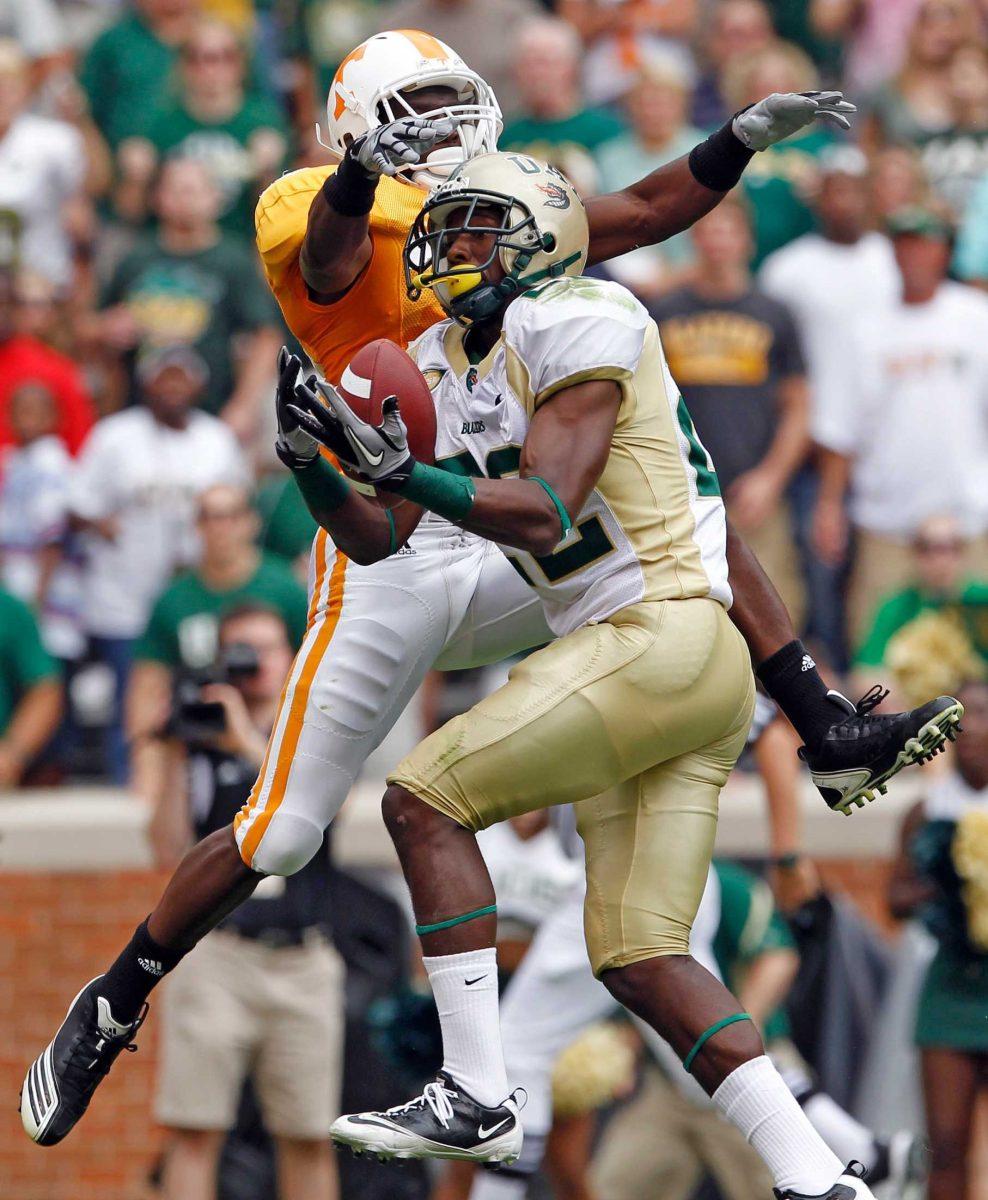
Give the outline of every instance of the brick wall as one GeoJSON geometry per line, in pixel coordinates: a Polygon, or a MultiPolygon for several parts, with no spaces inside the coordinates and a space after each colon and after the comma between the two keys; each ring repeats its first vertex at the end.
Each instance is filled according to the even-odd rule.
{"type": "Polygon", "coordinates": [[[46,1043],[75,993],[112,958],[160,893],[163,878],[149,872],[118,872],[105,874],[0,874],[0,1197],[4,1200],[138,1200],[142,1180],[159,1141],[149,1116],[154,1060],[154,1036],[141,1038],[141,1052],[120,1062],[100,1089],[86,1118],[75,1134],[59,1147],[41,1149],[29,1143],[21,1128],[15,1102],[27,1063],[46,1043]]]}

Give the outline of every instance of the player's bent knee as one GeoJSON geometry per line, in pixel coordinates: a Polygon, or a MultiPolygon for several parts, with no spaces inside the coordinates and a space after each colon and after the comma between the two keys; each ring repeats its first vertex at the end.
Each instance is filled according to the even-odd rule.
{"type": "Polygon", "coordinates": [[[618,1002],[627,1007],[633,1007],[639,996],[649,993],[655,989],[657,977],[665,970],[673,970],[689,957],[688,948],[679,952],[645,957],[633,962],[602,967],[598,971],[600,979],[618,1002]]]}
{"type": "Polygon", "coordinates": [[[393,840],[398,840],[417,832],[425,825],[436,819],[442,819],[438,813],[416,796],[401,785],[391,784],[387,789],[382,800],[382,815],[386,826],[393,840]]]}
{"type": "Polygon", "coordinates": [[[254,854],[250,864],[253,870],[266,875],[290,876],[302,869],[320,849],[323,843],[324,828],[299,815],[288,813],[275,813],[254,854]]]}

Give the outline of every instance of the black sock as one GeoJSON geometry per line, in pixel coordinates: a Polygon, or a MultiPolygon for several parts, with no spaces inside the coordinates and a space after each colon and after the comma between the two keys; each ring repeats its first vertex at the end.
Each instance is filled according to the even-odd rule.
{"type": "Polygon", "coordinates": [[[811,751],[816,750],[831,726],[840,718],[840,714],[816,668],[816,664],[801,641],[797,639],[789,643],[767,659],[758,667],[756,674],[769,694],[777,703],[811,751]]]}
{"type": "Polygon", "coordinates": [[[100,981],[98,992],[109,1002],[114,1019],[123,1024],[135,1019],[147,997],[160,980],[176,966],[186,952],[160,946],[149,934],[146,919],[136,930],[131,940],[100,981]]]}

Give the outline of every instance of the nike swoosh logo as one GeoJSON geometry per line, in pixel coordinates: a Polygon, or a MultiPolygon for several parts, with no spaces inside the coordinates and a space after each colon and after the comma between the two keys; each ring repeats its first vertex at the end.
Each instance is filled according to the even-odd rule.
{"type": "Polygon", "coordinates": [[[379,450],[375,455],[368,449],[350,428],[346,428],[346,433],[348,438],[359,455],[362,455],[370,466],[376,466],[380,464],[383,459],[384,454],[383,450],[379,450]]]}
{"type": "Polygon", "coordinates": [[[504,1119],[494,1126],[489,1129],[485,1129],[482,1125],[478,1129],[478,1136],[481,1140],[485,1140],[493,1134],[504,1125],[508,1123],[511,1118],[509,1117],[504,1119]]]}
{"type": "Polygon", "coordinates": [[[465,985],[470,986],[486,978],[487,978],[487,973],[483,975],[469,980],[465,980],[465,985]]]}

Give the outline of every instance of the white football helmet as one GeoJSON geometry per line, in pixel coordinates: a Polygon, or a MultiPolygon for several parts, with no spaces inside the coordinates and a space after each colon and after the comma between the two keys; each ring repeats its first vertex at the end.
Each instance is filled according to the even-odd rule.
{"type": "Polygon", "coordinates": [[[457,119],[458,144],[432,150],[423,161],[403,166],[397,175],[428,189],[443,181],[468,158],[494,150],[504,122],[493,89],[448,46],[432,35],[416,30],[393,30],[374,35],[355,48],[339,66],[327,97],[328,148],[342,155],[350,142],[375,128],[415,112],[400,93],[441,85],[456,90],[457,103],[417,115],[430,118],[450,115],[457,119]]]}
{"type": "Polygon", "coordinates": [[[584,204],[570,182],[552,166],[524,154],[493,152],[470,160],[432,191],[409,233],[402,256],[408,297],[416,300],[424,288],[431,289],[445,312],[463,326],[492,317],[515,294],[564,276],[579,276],[586,262],[589,242],[588,222],[584,204]],[[446,251],[465,230],[495,235],[486,261],[451,267],[446,251]],[[474,225],[473,216],[478,209],[493,209],[500,214],[500,226],[474,225]],[[487,283],[483,273],[497,257],[506,276],[497,283],[487,283]],[[450,220],[457,213],[463,214],[455,225],[450,220]]]}

